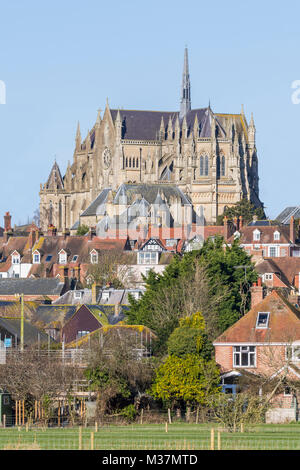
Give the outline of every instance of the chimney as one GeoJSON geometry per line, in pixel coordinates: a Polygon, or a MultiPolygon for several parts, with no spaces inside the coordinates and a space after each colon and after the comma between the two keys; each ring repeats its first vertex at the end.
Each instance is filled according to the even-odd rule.
{"type": "Polygon", "coordinates": [[[32,229],[31,228],[28,238],[28,249],[31,250],[32,250],[33,247],[36,241],[36,237],[37,233],[36,230],[32,229]]]}
{"type": "Polygon", "coordinates": [[[257,283],[253,283],[253,285],[251,288],[251,309],[257,304],[262,301],[264,297],[263,294],[263,290],[262,281],[260,277],[259,276],[257,283]]]}
{"type": "Polygon", "coordinates": [[[69,229],[65,229],[63,233],[63,235],[64,241],[69,235],[70,237],[70,230],[69,229]]]}
{"type": "Polygon", "coordinates": [[[240,214],[239,219],[239,228],[240,230],[243,226],[243,218],[240,214]]]}
{"type": "Polygon", "coordinates": [[[115,305],[115,310],[114,315],[115,317],[119,316],[120,310],[120,304],[118,301],[115,305]]]}
{"type": "Polygon", "coordinates": [[[96,228],[94,227],[90,227],[88,234],[88,239],[91,240],[95,237],[96,233],[96,228]]]}
{"type": "Polygon", "coordinates": [[[148,226],[148,234],[147,235],[148,239],[151,238],[151,234],[152,230],[151,223],[149,223],[148,226]]]}
{"type": "Polygon", "coordinates": [[[56,236],[57,229],[51,224],[48,226],[48,230],[47,235],[50,236],[56,236]]]}
{"type": "Polygon", "coordinates": [[[6,232],[10,232],[12,230],[11,223],[11,216],[9,212],[6,212],[4,216],[4,229],[6,232]]]}
{"type": "Polygon", "coordinates": [[[235,216],[233,220],[234,226],[234,228],[237,232],[239,229],[238,221],[239,223],[238,217],[235,216]]]}
{"type": "Polygon", "coordinates": [[[290,221],[290,241],[293,243],[295,243],[295,233],[294,220],[294,216],[291,216],[290,221]]]}
{"type": "Polygon", "coordinates": [[[95,283],[93,283],[92,286],[92,304],[97,304],[97,298],[100,290],[100,286],[95,283]]]}
{"type": "Polygon", "coordinates": [[[229,237],[229,222],[227,216],[224,216],[223,222],[224,226],[224,237],[226,241],[229,237]]]}

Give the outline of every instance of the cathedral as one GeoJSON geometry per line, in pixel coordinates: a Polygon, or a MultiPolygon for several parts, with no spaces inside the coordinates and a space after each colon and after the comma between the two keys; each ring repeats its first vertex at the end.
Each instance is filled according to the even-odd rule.
{"type": "Polygon", "coordinates": [[[66,172],[62,177],[58,164],[54,163],[47,182],[40,187],[40,210],[41,230],[46,231],[49,225],[54,225],[58,232],[73,231],[80,225],[103,228],[121,219],[122,214],[134,213],[136,218],[142,217],[146,220],[159,215],[159,223],[171,226],[200,221],[205,224],[214,224],[227,206],[231,206],[246,197],[257,207],[262,206],[259,196],[258,164],[253,116],[248,124],[242,107],[240,114],[215,113],[210,107],[191,109],[191,89],[187,47],[184,52],[184,60],[179,111],[157,111],[110,109],[108,101],[102,117],[99,110],[94,126],[83,139],[78,125],[76,135],[73,162],[68,164],[66,172]],[[164,210],[155,211],[155,206],[164,210]],[[169,215],[164,220],[163,214],[169,215]],[[137,211],[132,210],[134,204],[137,211]]]}

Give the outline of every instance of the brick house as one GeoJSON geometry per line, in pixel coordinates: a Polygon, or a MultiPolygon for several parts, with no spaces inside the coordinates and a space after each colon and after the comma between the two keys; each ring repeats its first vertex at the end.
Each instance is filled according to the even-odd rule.
{"type": "Polygon", "coordinates": [[[293,305],[279,292],[274,290],[264,298],[264,288],[260,282],[252,287],[252,303],[250,311],[224,332],[214,341],[215,353],[215,358],[220,367],[223,391],[235,392],[244,379],[251,377],[259,383],[257,393],[267,393],[271,383],[277,380],[283,382],[272,399],[272,408],[268,415],[270,420],[298,419],[298,392],[291,392],[290,387],[284,384],[295,383],[295,391],[297,382],[300,384],[300,311],[293,305]]]}
{"type": "MultiPolygon", "coordinates": [[[[299,226],[296,230],[294,219],[292,216],[289,225],[272,224],[272,222],[268,220],[258,221],[255,220],[249,224],[244,226],[239,226],[232,235],[227,238],[228,244],[233,243],[234,240],[238,238],[242,247],[243,247],[248,254],[252,256],[252,260],[255,262],[264,258],[277,258],[299,256],[299,226]]],[[[226,219],[223,223],[226,224],[226,219]]]]}

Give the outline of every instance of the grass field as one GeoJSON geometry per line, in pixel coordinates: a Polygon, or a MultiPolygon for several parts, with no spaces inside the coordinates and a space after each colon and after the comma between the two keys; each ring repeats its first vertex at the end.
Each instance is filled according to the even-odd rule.
{"type": "Polygon", "coordinates": [[[99,427],[97,432],[94,427],[80,428],[36,428],[28,429],[20,427],[0,429],[0,449],[58,450],[163,450],[209,450],[211,446],[211,428],[214,427],[214,449],[229,450],[300,450],[300,424],[278,425],[260,425],[248,429],[244,432],[229,433],[221,431],[219,434],[217,425],[175,423],[168,426],[168,432],[163,424],[115,426],[99,427]]]}

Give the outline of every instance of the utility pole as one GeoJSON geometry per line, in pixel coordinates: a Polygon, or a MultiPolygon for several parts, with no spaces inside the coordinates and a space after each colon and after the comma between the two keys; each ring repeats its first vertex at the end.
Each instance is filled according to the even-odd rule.
{"type": "Polygon", "coordinates": [[[21,346],[21,350],[23,353],[24,347],[24,295],[22,292],[21,296],[20,301],[21,299],[21,323],[20,334],[21,346]]]}

